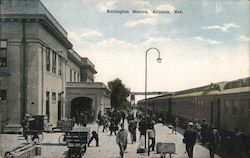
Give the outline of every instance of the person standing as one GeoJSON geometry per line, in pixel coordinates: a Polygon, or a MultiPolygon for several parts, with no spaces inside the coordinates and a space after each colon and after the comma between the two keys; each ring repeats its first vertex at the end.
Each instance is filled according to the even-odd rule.
{"type": "Polygon", "coordinates": [[[214,158],[214,156],[218,147],[220,140],[220,136],[218,130],[214,127],[216,126],[210,125],[209,127],[208,138],[207,136],[208,140],[207,138],[209,144],[210,158],[214,158]]]}
{"type": "Polygon", "coordinates": [[[106,132],[104,131],[108,132],[109,123],[108,116],[105,116],[104,114],[103,119],[103,132],[106,132]]]}
{"type": "Polygon", "coordinates": [[[101,127],[103,124],[103,120],[102,111],[99,111],[98,116],[97,120],[98,119],[97,123],[98,121],[98,125],[97,132],[99,132],[100,125],[101,127]]]}
{"type": "Polygon", "coordinates": [[[126,115],[125,111],[123,109],[121,112],[122,123],[124,123],[124,122],[126,115]]]}
{"type": "Polygon", "coordinates": [[[75,121],[76,125],[80,125],[80,116],[78,110],[76,110],[75,121]]]}
{"type": "Polygon", "coordinates": [[[150,152],[151,147],[153,152],[155,148],[155,134],[156,136],[155,131],[154,124],[155,124],[153,120],[151,120],[150,124],[149,122],[149,127],[147,131],[148,131],[148,139],[151,140],[151,143],[148,147],[148,152],[150,152]]]}
{"type": "Polygon", "coordinates": [[[29,125],[30,127],[29,120],[30,115],[26,113],[24,119],[21,124],[23,129],[23,135],[25,138],[26,140],[27,138],[27,134],[28,136],[27,131],[28,129],[29,131],[29,125]]]}
{"type": "Polygon", "coordinates": [[[120,151],[120,156],[123,158],[124,154],[125,149],[126,151],[127,145],[127,137],[128,135],[127,130],[124,129],[124,125],[122,122],[121,127],[121,128],[118,132],[116,136],[116,143],[118,144],[120,151]]]}
{"type": "Polygon", "coordinates": [[[129,123],[129,128],[128,126],[131,137],[131,143],[134,144],[132,143],[136,142],[136,134],[137,122],[135,120],[131,120],[129,123]]]}
{"type": "Polygon", "coordinates": [[[189,158],[193,158],[193,149],[196,142],[197,134],[195,130],[194,128],[193,130],[193,123],[191,122],[188,123],[188,128],[185,130],[184,135],[184,141],[186,145],[186,150],[189,157],[189,158]]]}
{"type": "Polygon", "coordinates": [[[80,126],[82,126],[86,127],[87,125],[87,116],[86,112],[82,113],[81,111],[80,116],[80,126]]]}
{"type": "Polygon", "coordinates": [[[206,122],[206,120],[204,117],[201,125],[201,135],[202,141],[201,139],[203,145],[204,144],[207,142],[208,130],[208,126],[206,122]]]}
{"type": "Polygon", "coordinates": [[[94,138],[96,142],[96,146],[99,146],[99,137],[96,131],[92,131],[92,135],[88,143],[88,146],[90,146],[90,142],[91,143],[94,138]]]}
{"type": "Polygon", "coordinates": [[[114,117],[112,118],[111,119],[109,129],[110,131],[110,135],[112,135],[113,131],[116,136],[116,133],[117,129],[118,131],[118,127],[117,122],[114,117]]]}
{"type": "Polygon", "coordinates": [[[146,132],[146,124],[145,117],[142,117],[142,118],[139,123],[139,124],[140,138],[140,140],[143,135],[145,138],[146,132]]]}
{"type": "Polygon", "coordinates": [[[243,133],[242,132],[240,128],[235,128],[235,132],[233,137],[232,140],[234,144],[235,145],[233,149],[235,154],[239,157],[245,157],[243,156],[245,148],[244,143],[243,133]]]}
{"type": "Polygon", "coordinates": [[[179,124],[179,119],[180,118],[176,117],[173,123],[173,128],[172,133],[175,133],[176,135],[176,129],[179,124]]]}

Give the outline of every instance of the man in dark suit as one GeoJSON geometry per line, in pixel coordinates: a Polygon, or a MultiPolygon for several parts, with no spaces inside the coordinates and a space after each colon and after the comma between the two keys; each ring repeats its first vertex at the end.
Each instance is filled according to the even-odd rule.
{"type": "Polygon", "coordinates": [[[193,123],[191,122],[188,123],[188,127],[185,131],[184,134],[184,138],[186,145],[186,150],[189,157],[189,158],[193,158],[193,149],[196,142],[197,134],[194,128],[193,127],[193,123]]]}

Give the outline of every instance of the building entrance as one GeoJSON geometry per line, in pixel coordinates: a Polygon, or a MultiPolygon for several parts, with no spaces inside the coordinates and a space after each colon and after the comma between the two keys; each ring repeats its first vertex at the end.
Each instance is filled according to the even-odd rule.
{"type": "Polygon", "coordinates": [[[87,114],[88,118],[88,121],[92,121],[93,119],[93,109],[92,111],[93,104],[93,100],[91,98],[85,97],[80,97],[73,99],[71,102],[71,118],[75,118],[75,119],[79,118],[80,113],[87,114]]]}

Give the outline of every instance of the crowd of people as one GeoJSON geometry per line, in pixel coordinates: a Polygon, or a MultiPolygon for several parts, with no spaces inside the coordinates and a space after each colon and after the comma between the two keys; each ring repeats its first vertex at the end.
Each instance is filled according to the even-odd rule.
{"type": "Polygon", "coordinates": [[[73,117],[73,122],[77,125],[83,126],[86,127],[88,122],[89,122],[90,117],[88,112],[87,111],[81,112],[80,113],[77,111],[76,110],[75,117],[73,117]]]}
{"type": "MultiPolygon", "coordinates": [[[[119,125],[121,123],[123,127],[120,128],[124,130],[124,120],[127,119],[128,127],[128,131],[131,137],[131,143],[135,143],[137,140],[136,135],[137,127],[140,134],[140,139],[142,136],[145,138],[146,133],[150,142],[148,151],[155,151],[155,130],[154,125],[157,123],[161,123],[165,125],[171,125],[168,127],[172,128],[172,133],[175,134],[177,133],[177,127],[180,127],[180,119],[175,116],[170,116],[167,112],[159,111],[154,112],[149,110],[146,117],[142,111],[137,111],[135,116],[132,112],[127,112],[123,110],[115,110],[113,111],[109,111],[106,116],[100,112],[98,116],[98,130],[102,126],[104,132],[109,130],[111,135],[114,133],[118,138],[121,137],[123,138],[116,139],[121,151],[121,158],[123,155],[123,153],[126,149],[126,145],[121,145],[121,143],[118,143],[118,140],[122,140],[123,144],[125,143],[124,138],[126,134],[118,134],[119,125]]],[[[186,123],[183,142],[186,144],[186,152],[189,158],[193,158],[193,149],[196,142],[200,142],[203,145],[208,147],[211,158],[214,158],[215,153],[217,152],[218,148],[222,143],[221,142],[222,138],[220,133],[218,129],[212,124],[206,123],[206,119],[186,123]]],[[[236,147],[236,153],[240,153],[243,148],[241,140],[242,140],[240,131],[235,133],[235,138],[233,138],[235,143],[239,144],[240,147],[236,147]]],[[[126,142],[127,144],[127,137],[126,142]]]]}
{"type": "MultiPolygon", "coordinates": [[[[153,112],[149,110],[145,118],[144,113],[138,110],[135,115],[133,110],[129,112],[124,110],[111,110],[113,111],[108,111],[104,114],[101,110],[98,115],[97,121],[98,125],[97,131],[92,131],[92,135],[88,143],[88,147],[92,141],[95,140],[97,146],[99,146],[99,142],[98,131],[99,133],[102,126],[102,132],[110,132],[109,135],[116,135],[116,142],[119,146],[120,152],[122,158],[127,147],[128,139],[128,131],[130,134],[131,145],[132,144],[139,140],[136,136],[137,127],[140,134],[140,141],[143,136],[145,138],[147,133],[150,144],[148,146],[148,152],[155,150],[155,141],[156,133],[154,125],[157,123],[161,123],[164,125],[168,125],[168,127],[172,128],[172,134],[177,134],[177,127],[180,127],[180,119],[176,116],[170,116],[168,113],[160,111],[153,112]],[[127,119],[128,129],[124,128],[125,119],[126,121],[127,119]]],[[[206,123],[205,118],[201,121],[186,122],[187,126],[183,135],[183,142],[186,146],[186,152],[189,158],[193,158],[193,150],[197,140],[202,144],[208,147],[210,155],[210,158],[214,158],[215,153],[216,153],[218,148],[221,144],[222,137],[218,130],[214,125],[206,123]]],[[[244,149],[243,137],[242,133],[240,129],[236,129],[234,134],[231,139],[233,139],[235,153],[241,154],[244,149]]],[[[76,116],[74,120],[74,124],[86,127],[89,117],[87,112],[83,112],[79,113],[76,113],[76,116]]],[[[24,131],[23,133],[25,138],[28,136],[26,132],[29,128],[29,123],[28,119],[30,118],[27,113],[24,120],[22,124],[24,131]]]]}
{"type": "Polygon", "coordinates": [[[149,147],[153,152],[155,149],[155,130],[154,128],[155,120],[150,117],[150,115],[146,117],[144,117],[143,113],[139,111],[138,111],[135,116],[131,110],[131,112],[127,112],[123,110],[112,110],[114,111],[109,111],[105,114],[104,114],[100,111],[98,115],[98,121],[97,119],[98,126],[97,131],[100,132],[100,128],[102,127],[102,132],[111,132],[108,134],[112,135],[115,134],[116,136],[116,141],[120,149],[120,154],[122,158],[124,153],[126,149],[128,141],[128,132],[130,133],[131,139],[130,137],[131,143],[131,144],[136,143],[137,139],[136,135],[137,127],[140,132],[140,140],[143,135],[144,139],[147,131],[149,132],[149,139],[151,143],[149,147]],[[128,128],[128,130],[124,129],[124,124],[126,119],[127,120],[128,128]],[[120,126],[120,131],[119,129],[120,126]]]}

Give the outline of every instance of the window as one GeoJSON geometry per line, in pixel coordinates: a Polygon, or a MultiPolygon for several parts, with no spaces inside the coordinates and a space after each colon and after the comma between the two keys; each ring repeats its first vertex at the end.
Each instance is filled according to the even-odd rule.
{"type": "Polygon", "coordinates": [[[0,90],[0,100],[6,100],[6,90],[0,90]]]}
{"type": "Polygon", "coordinates": [[[62,93],[58,93],[58,101],[61,101],[62,93]]]}
{"type": "Polygon", "coordinates": [[[76,72],[74,72],[74,82],[76,82],[76,72]]]}
{"type": "Polygon", "coordinates": [[[58,75],[61,76],[62,76],[62,57],[59,56],[58,59],[58,65],[59,63],[58,70],[58,75]]]}
{"type": "Polygon", "coordinates": [[[52,100],[55,101],[56,99],[56,93],[54,92],[52,92],[52,100]]]}
{"type": "Polygon", "coordinates": [[[46,91],[46,114],[48,118],[48,121],[50,121],[50,92],[48,91],[46,91]]]}
{"type": "Polygon", "coordinates": [[[57,59],[57,55],[56,52],[53,51],[52,58],[52,73],[56,74],[57,62],[56,63],[57,59]]]}
{"type": "Polygon", "coordinates": [[[46,101],[49,101],[50,99],[50,94],[48,93],[51,93],[47,91],[46,94],[46,101]]]}
{"type": "Polygon", "coordinates": [[[0,40],[0,67],[6,67],[7,65],[7,41],[5,40],[0,40]]]}
{"type": "Polygon", "coordinates": [[[239,101],[237,100],[233,100],[232,105],[232,115],[236,115],[238,111],[239,103],[239,101]]]}
{"type": "Polygon", "coordinates": [[[72,69],[70,69],[70,82],[72,82],[72,69]]]}
{"type": "Polygon", "coordinates": [[[50,50],[48,47],[46,50],[46,67],[47,71],[50,71],[50,50]]]}
{"type": "Polygon", "coordinates": [[[229,100],[225,100],[224,105],[224,113],[225,115],[229,113],[230,101],[229,100]]]}
{"type": "Polygon", "coordinates": [[[78,73],[78,82],[80,82],[80,75],[78,73]]]}

